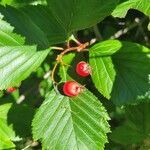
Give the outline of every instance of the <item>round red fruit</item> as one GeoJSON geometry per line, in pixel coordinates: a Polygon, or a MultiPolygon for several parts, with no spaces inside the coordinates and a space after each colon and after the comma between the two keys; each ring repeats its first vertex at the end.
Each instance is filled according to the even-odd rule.
{"type": "Polygon", "coordinates": [[[87,63],[83,61],[82,61],[78,63],[76,67],[76,70],[77,74],[83,77],[88,77],[86,76],[90,75],[91,71],[91,68],[88,63],[87,63]]]}
{"type": "Polygon", "coordinates": [[[73,81],[67,81],[63,86],[63,91],[65,95],[72,97],[72,96],[76,96],[81,92],[82,88],[82,86],[80,86],[77,82],[73,81]]]}
{"type": "Polygon", "coordinates": [[[16,88],[13,87],[9,87],[7,90],[8,93],[12,93],[16,91],[16,88]]]}

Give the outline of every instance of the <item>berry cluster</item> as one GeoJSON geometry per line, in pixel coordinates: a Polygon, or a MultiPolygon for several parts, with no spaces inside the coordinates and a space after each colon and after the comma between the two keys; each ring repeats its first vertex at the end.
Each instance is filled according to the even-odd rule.
{"type": "MultiPolygon", "coordinates": [[[[71,52],[81,52],[88,51],[87,47],[91,45],[97,41],[94,39],[93,39],[89,42],[84,43],[80,43],[72,34],[67,41],[66,48],[58,47],[51,47],[51,49],[60,50],[61,52],[56,58],[56,62],[52,70],[51,74],[51,78],[55,86],[57,83],[54,78],[55,78],[55,73],[56,69],[59,64],[66,65],[63,61],[63,57],[66,53],[71,52]],[[71,47],[70,41],[72,41],[77,45],[75,46],[71,47]]],[[[63,89],[63,91],[66,96],[76,96],[83,91],[84,86],[79,85],[77,82],[73,81],[68,81],[64,84],[63,89]]],[[[79,76],[84,77],[86,77],[90,75],[91,73],[91,68],[88,63],[82,61],[78,63],[76,67],[76,72],[79,76]]]]}
{"type": "MultiPolygon", "coordinates": [[[[79,85],[77,82],[73,81],[68,81],[64,84],[63,89],[63,91],[65,95],[72,97],[72,96],[76,96],[83,91],[84,87],[84,86],[79,85]]],[[[83,61],[82,61],[78,63],[76,67],[76,71],[79,76],[86,77],[90,75],[91,73],[91,68],[88,63],[87,63],[83,61]]]]}

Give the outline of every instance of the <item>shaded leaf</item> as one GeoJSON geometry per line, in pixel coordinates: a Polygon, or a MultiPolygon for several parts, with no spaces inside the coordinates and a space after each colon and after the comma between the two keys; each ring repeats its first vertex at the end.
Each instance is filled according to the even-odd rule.
{"type": "Polygon", "coordinates": [[[62,25],[67,31],[79,30],[92,26],[97,23],[104,19],[105,17],[110,15],[111,11],[114,9],[117,4],[118,1],[116,0],[106,0],[108,1],[100,0],[81,0],[83,1],[77,0],[54,0],[47,0],[49,7],[55,16],[62,25]],[[91,13],[86,13],[89,12],[91,13]],[[65,8],[65,12],[64,10],[65,8]]]}
{"type": "Polygon", "coordinates": [[[116,72],[116,76],[115,81],[113,86],[113,90],[111,94],[112,99],[114,103],[120,105],[129,103],[133,103],[142,100],[146,96],[148,99],[148,93],[150,86],[149,82],[150,68],[150,49],[147,48],[141,45],[134,43],[126,42],[122,42],[122,47],[116,54],[112,56],[116,72]]]}
{"type": "Polygon", "coordinates": [[[80,1],[76,1],[70,0],[71,1],[61,0],[63,1],[55,0],[50,0],[49,2],[48,0],[49,6],[38,5],[36,6],[27,6],[19,8],[14,8],[9,6],[3,7],[5,6],[0,6],[0,11],[4,17],[9,23],[15,27],[15,31],[20,34],[26,37],[26,42],[29,44],[38,44],[39,49],[40,48],[47,48],[51,45],[63,42],[71,35],[73,31],[77,31],[85,28],[90,27],[104,19],[106,16],[110,15],[112,11],[115,7],[117,2],[116,0],[108,0],[107,2],[103,0],[98,0],[100,1],[94,0],[95,1],[88,0],[88,2],[84,0],[80,1]],[[91,13],[87,15],[87,14],[90,10],[91,13]]]}
{"type": "Polygon", "coordinates": [[[4,19],[8,21],[9,23],[15,27],[15,31],[18,33],[19,33],[26,37],[26,42],[29,44],[38,44],[38,47],[41,48],[46,48],[53,44],[58,43],[65,41],[66,37],[67,37],[66,32],[64,28],[62,28],[61,24],[60,24],[52,13],[47,6],[43,6],[39,5],[37,6],[29,6],[18,8],[14,8],[10,6],[5,7],[1,6],[0,7],[0,12],[4,15],[4,19]]]}
{"type": "Polygon", "coordinates": [[[118,127],[113,131],[113,132],[111,136],[111,139],[117,143],[119,143],[125,145],[136,143],[140,142],[144,139],[144,135],[142,134],[140,133],[142,132],[137,132],[136,129],[134,129],[131,127],[127,125],[122,126],[118,127]]]}
{"type": "Polygon", "coordinates": [[[10,108],[8,113],[7,116],[7,121],[8,125],[11,125],[13,130],[18,137],[22,138],[31,136],[31,122],[33,118],[34,113],[34,109],[26,105],[23,105],[13,104],[11,108],[10,108]]]}
{"type": "Polygon", "coordinates": [[[140,143],[144,141],[144,140],[149,138],[150,130],[150,119],[149,115],[150,111],[150,104],[148,103],[140,103],[139,105],[135,106],[131,106],[127,107],[126,114],[127,120],[123,125],[118,127],[112,132],[111,139],[116,142],[121,144],[128,145],[126,144],[140,143]]]}

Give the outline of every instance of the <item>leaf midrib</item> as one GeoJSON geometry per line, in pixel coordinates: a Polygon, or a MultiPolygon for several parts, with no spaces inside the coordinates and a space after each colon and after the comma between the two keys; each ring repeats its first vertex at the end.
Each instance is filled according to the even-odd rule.
{"type": "Polygon", "coordinates": [[[5,37],[7,37],[13,41],[18,45],[21,45],[16,39],[11,37],[10,35],[5,32],[1,30],[0,31],[1,32],[5,35],[7,36],[5,37]]]}

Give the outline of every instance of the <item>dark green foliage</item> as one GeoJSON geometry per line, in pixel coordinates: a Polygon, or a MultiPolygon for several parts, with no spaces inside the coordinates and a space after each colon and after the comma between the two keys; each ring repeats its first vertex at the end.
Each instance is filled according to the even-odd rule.
{"type": "MultiPolygon", "coordinates": [[[[46,150],[111,150],[146,150],[150,149],[150,50],[150,33],[149,28],[150,4],[149,0],[80,0],[1,0],[0,3],[0,150],[11,149],[23,150],[27,149],[46,150]],[[67,53],[63,56],[63,63],[59,63],[55,71],[54,78],[59,84],[55,85],[51,77],[54,65],[58,63],[61,51],[53,50],[55,45],[66,48],[67,42],[73,37],[72,34],[82,43],[89,42],[92,38],[96,38],[97,42],[92,45],[87,46],[85,50],[80,52],[74,51],[67,53]],[[69,80],[74,80],[86,88],[76,97],[66,97],[62,91],[63,83],[69,80]],[[91,67],[91,75],[85,78],[78,75],[75,70],[76,64],[81,61],[87,61],[91,67]],[[16,91],[12,93],[7,92],[8,87],[15,87],[16,91]]],[[[74,48],[77,45],[72,41],[69,45],[74,48]]]]}

